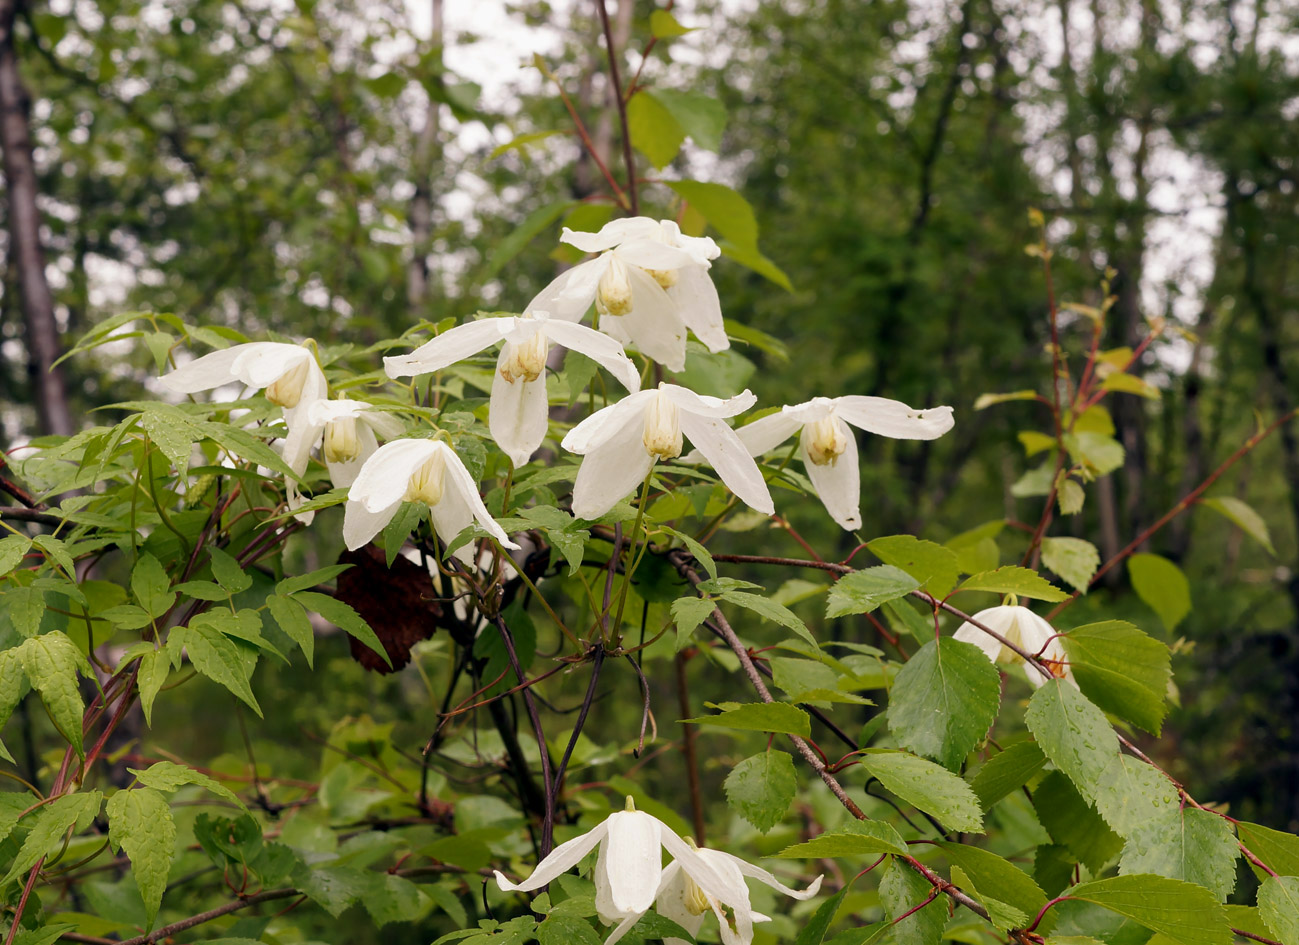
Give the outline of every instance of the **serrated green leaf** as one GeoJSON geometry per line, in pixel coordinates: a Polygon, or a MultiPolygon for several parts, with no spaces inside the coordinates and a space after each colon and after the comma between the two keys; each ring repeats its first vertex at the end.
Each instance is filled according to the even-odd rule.
{"type": "Polygon", "coordinates": [[[846,886],[837,893],[819,906],[810,918],[806,920],[795,941],[795,945],[821,945],[827,931],[850,888],[846,886]]]}
{"type": "Polygon", "coordinates": [[[966,782],[948,770],[932,762],[904,752],[878,749],[871,749],[861,756],[861,765],[888,790],[910,804],[934,817],[951,830],[978,833],[983,831],[983,816],[977,797],[966,782]]]}
{"type": "Polygon", "coordinates": [[[32,538],[32,543],[43,551],[48,559],[52,559],[63,571],[69,578],[75,579],[75,567],[73,559],[69,553],[64,542],[50,535],[39,535],[32,538]]]}
{"type": "Polygon", "coordinates": [[[1032,570],[1016,566],[1007,566],[995,570],[976,574],[968,578],[959,586],[958,591],[989,591],[1002,594],[1011,594],[1046,601],[1061,601],[1067,599],[1069,595],[1054,586],[1032,570]]]}
{"type": "Polygon", "coordinates": [[[6,886],[17,877],[27,872],[37,861],[62,845],[64,836],[69,830],[78,831],[86,829],[99,811],[103,796],[97,790],[62,795],[21,820],[20,825],[31,827],[7,874],[0,881],[0,887],[6,886]]]}
{"type": "Polygon", "coordinates": [[[702,544],[688,534],[666,526],[662,526],[662,530],[682,541],[691,554],[707,572],[711,580],[716,580],[718,576],[716,564],[712,556],[702,544]]]}
{"type": "Polygon", "coordinates": [[[1112,760],[1101,780],[1095,803],[1096,809],[1115,832],[1126,837],[1146,821],[1179,805],[1180,798],[1173,784],[1159,769],[1126,755],[1121,755],[1112,760]]]}
{"type": "Polygon", "coordinates": [[[182,765],[163,760],[152,765],[147,769],[127,769],[143,785],[163,792],[172,792],[185,785],[193,785],[201,787],[222,798],[244,809],[244,804],[235,794],[219,782],[209,776],[182,765]]]}
{"type": "Polygon", "coordinates": [[[106,805],[110,842],[117,848],[124,850],[130,860],[132,872],[144,902],[147,919],[145,932],[152,928],[160,906],[175,849],[176,828],[168,802],[158,791],[146,787],[130,790],[122,790],[110,797],[106,805]]]}
{"type": "Polygon", "coordinates": [[[1299,836],[1273,829],[1249,822],[1241,821],[1236,824],[1241,841],[1273,871],[1283,875],[1299,875],[1299,836]]]}
{"type": "Polygon", "coordinates": [[[389,924],[399,922],[413,922],[423,917],[431,909],[432,902],[417,886],[408,879],[385,872],[370,872],[366,874],[369,886],[361,902],[377,926],[381,928],[389,924]]]}
{"type": "Polygon", "coordinates": [[[297,591],[292,598],[336,625],[380,656],[390,668],[392,664],[385,648],[369,625],[349,604],[327,595],[308,591],[297,591]]]}
{"type": "Polygon", "coordinates": [[[689,644],[692,634],[713,612],[716,606],[711,599],[695,597],[691,598],[680,598],[671,604],[671,613],[677,629],[676,648],[678,652],[689,644]]]}
{"type": "Polygon", "coordinates": [[[795,706],[784,703],[773,702],[744,704],[722,703],[717,707],[723,710],[716,715],[685,719],[680,721],[737,729],[799,735],[805,738],[810,737],[810,718],[807,713],[795,706]]]}
{"type": "Polygon", "coordinates": [[[999,801],[1028,782],[1045,764],[1045,756],[1035,742],[1027,741],[1011,745],[988,760],[971,779],[971,787],[979,798],[982,808],[986,812],[999,801]]]}
{"type": "Polygon", "coordinates": [[[1044,892],[1028,874],[995,853],[965,844],[939,841],[938,846],[943,849],[950,864],[961,867],[983,896],[991,896],[1032,918],[1046,904],[1047,898],[1044,892]]]}
{"type": "Polygon", "coordinates": [[[1081,884],[1066,892],[1072,898],[1092,903],[1129,918],[1183,945],[1229,945],[1231,939],[1223,907],[1208,890],[1195,884],[1159,876],[1134,874],[1117,876],[1081,884]]]}
{"type": "Polygon", "coordinates": [[[212,571],[217,583],[231,594],[237,594],[249,588],[252,584],[252,577],[245,572],[233,557],[215,546],[208,549],[212,571]]]}
{"type": "Polygon", "coordinates": [[[173,590],[179,594],[183,594],[194,599],[215,602],[228,600],[231,594],[219,585],[210,581],[186,581],[173,586],[173,590]]]}
{"type": "Polygon", "coordinates": [[[276,594],[267,597],[266,602],[270,615],[281,630],[295,643],[301,648],[309,666],[313,666],[314,652],[314,630],[303,606],[294,599],[276,594]]]}
{"type": "Polygon", "coordinates": [[[909,535],[896,535],[878,538],[867,543],[867,548],[886,565],[891,565],[904,571],[916,579],[920,586],[935,597],[944,598],[955,586],[959,577],[958,556],[950,549],[930,541],[922,540],[909,535]]]}
{"type": "Polygon", "coordinates": [[[1048,568],[1076,590],[1085,592],[1100,563],[1100,555],[1095,545],[1083,539],[1067,537],[1049,537],[1043,539],[1041,543],[1042,563],[1048,568]]]}
{"type": "Polygon", "coordinates": [[[651,97],[667,110],[682,131],[692,139],[695,145],[705,150],[717,152],[721,145],[722,136],[727,120],[726,106],[716,97],[702,93],[664,89],[641,92],[651,97]]]}
{"type": "Polygon", "coordinates": [[[276,585],[275,592],[283,596],[290,596],[304,590],[311,589],[330,581],[354,565],[348,564],[339,564],[318,569],[299,576],[285,578],[276,585]]]}
{"type": "Polygon", "coordinates": [[[1119,756],[1118,741],[1103,712],[1066,680],[1052,679],[1041,686],[1030,700],[1026,715],[1026,724],[1046,756],[1073,781],[1082,796],[1089,801],[1095,800],[1103,778],[1113,759],[1119,756]]]}
{"type": "Polygon", "coordinates": [[[1065,477],[1060,481],[1057,493],[1057,501],[1059,509],[1062,515],[1074,515],[1081,511],[1085,503],[1086,493],[1082,486],[1075,479],[1065,477]]]}
{"type": "Polygon", "coordinates": [[[33,689],[38,690],[51,719],[62,735],[75,749],[84,758],[82,735],[84,705],[77,681],[77,674],[79,670],[90,676],[85,658],[72,640],[59,630],[24,641],[18,650],[25,673],[33,689]]]}
{"type": "Polygon", "coordinates": [[[825,858],[877,856],[885,853],[908,854],[905,842],[893,827],[883,821],[869,820],[865,821],[850,821],[839,827],[821,834],[808,841],[786,847],[777,855],[781,857],[814,859],[825,858]]]}
{"type": "Polygon", "coordinates": [[[31,545],[31,540],[24,536],[10,535],[0,540],[0,577],[8,574],[20,564],[31,545]]]}
{"type": "Polygon", "coordinates": [[[724,785],[729,805],[761,832],[765,833],[780,822],[797,792],[798,783],[791,756],[787,752],[771,749],[750,757],[735,766],[725,780],[724,785]]]}
{"type": "Polygon", "coordinates": [[[43,590],[33,586],[20,586],[11,588],[0,594],[0,601],[9,618],[14,630],[23,638],[32,638],[39,634],[42,620],[47,610],[47,606],[43,590]]]}
{"type": "Polygon", "coordinates": [[[922,908],[916,909],[930,897],[932,890],[930,883],[901,860],[893,857],[885,870],[879,885],[880,902],[893,925],[893,934],[896,945],[938,945],[947,921],[947,909],[941,897],[936,897],[922,908]]]}
{"type": "Polygon", "coordinates": [[[142,608],[155,618],[165,614],[175,600],[175,595],[170,589],[170,580],[158,559],[146,552],[140,555],[131,575],[131,586],[133,594],[142,608]]]}
{"type": "Polygon", "coordinates": [[[365,894],[369,886],[369,880],[365,871],[343,866],[310,869],[304,868],[294,875],[292,882],[305,895],[335,918],[365,894]]]}
{"type": "Polygon", "coordinates": [[[185,649],[195,669],[201,674],[225,688],[250,707],[261,717],[262,713],[251,688],[247,665],[239,649],[241,645],[212,626],[178,627],[172,630],[168,643],[168,648],[185,649]]]}
{"type": "Polygon", "coordinates": [[[948,638],[941,641],[931,639],[903,665],[891,688],[888,712],[889,727],[902,747],[936,760],[948,769],[956,769],[970,750],[984,738],[995,720],[1000,706],[1000,673],[977,646],[948,638]]]}
{"type": "Polygon", "coordinates": [[[870,613],[885,602],[898,599],[919,588],[919,582],[912,576],[899,568],[889,565],[881,565],[848,574],[841,578],[832,586],[828,595],[826,617],[830,618],[859,613],[870,613]]]}
{"type": "Polygon", "coordinates": [[[1125,719],[1157,736],[1167,709],[1165,698],[1171,674],[1171,660],[1167,646],[1152,638],[1130,623],[1115,620],[1091,624],[1073,629],[1060,637],[1069,660],[1069,664],[1080,689],[1101,708],[1125,719]]]}
{"type": "Polygon", "coordinates": [[[753,612],[792,631],[814,647],[819,647],[819,643],[810,632],[803,621],[787,608],[764,596],[744,591],[727,591],[721,595],[720,599],[737,605],[753,612]]]}
{"type": "Polygon", "coordinates": [[[989,922],[997,929],[1003,931],[1028,925],[1029,914],[988,894],[979,888],[978,884],[958,864],[952,864],[950,868],[951,881],[983,906],[988,915],[989,922]]]}
{"type": "Polygon", "coordinates": [[[1236,885],[1236,863],[1239,853],[1235,835],[1227,821],[1214,813],[1198,809],[1176,807],[1150,818],[1133,829],[1124,848],[1119,867],[1121,874],[1154,874],[1199,884],[1214,893],[1219,900],[1225,900],[1236,885]]]}
{"type": "Polygon", "coordinates": [[[1141,553],[1130,556],[1127,566],[1133,589],[1142,600],[1156,612],[1170,634],[1191,610],[1190,585],[1185,575],[1177,565],[1167,559],[1155,554],[1141,553]]]}
{"type": "Polygon", "coordinates": [[[1299,941],[1299,877],[1293,876],[1269,877],[1259,889],[1257,898],[1260,916],[1282,945],[1296,945],[1299,941]]]}
{"type": "Polygon", "coordinates": [[[1061,771],[1052,771],[1045,776],[1033,791],[1033,804],[1039,820],[1055,842],[1067,848],[1072,855],[1094,873],[1099,872],[1122,850],[1123,839],[1111,830],[1092,805],[1080,795],[1066,776],[1061,771]]]}
{"type": "Polygon", "coordinates": [[[576,916],[553,912],[536,928],[536,935],[540,945],[601,945],[601,939],[588,922],[576,916]]]}
{"type": "Polygon", "coordinates": [[[1234,497],[1225,496],[1198,500],[1199,504],[1210,508],[1223,515],[1261,545],[1271,554],[1275,556],[1276,552],[1271,541],[1267,524],[1259,513],[1243,501],[1234,497]]]}
{"type": "Polygon", "coordinates": [[[140,423],[150,439],[168,460],[177,473],[183,476],[189,465],[193,444],[200,436],[194,425],[181,413],[173,408],[164,407],[147,409],[141,414],[140,423]]]}
{"type": "Polygon", "coordinates": [[[170,654],[165,651],[151,651],[142,655],[137,681],[141,705],[147,724],[151,725],[152,708],[157,695],[169,676],[172,666],[170,654]]]}

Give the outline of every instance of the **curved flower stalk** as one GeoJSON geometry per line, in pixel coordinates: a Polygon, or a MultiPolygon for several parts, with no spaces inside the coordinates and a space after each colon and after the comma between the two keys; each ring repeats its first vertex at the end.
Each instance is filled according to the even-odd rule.
{"type": "MultiPolygon", "coordinates": [[[[346,548],[354,550],[370,542],[394,517],[404,501],[419,501],[428,505],[434,528],[444,542],[450,542],[475,520],[505,548],[518,549],[488,512],[479,495],[476,483],[454,450],[442,440],[422,439],[403,439],[390,442],[379,448],[365,461],[350,488],[346,505],[343,531],[346,548]]],[[[472,545],[467,545],[454,552],[466,564],[473,564],[472,545]]]]}
{"type": "Polygon", "coordinates": [[[498,871],[493,872],[500,890],[528,892],[542,887],[575,866],[598,845],[599,849],[593,877],[596,889],[596,910],[603,923],[615,926],[603,945],[613,945],[633,926],[663,892],[668,882],[683,869],[713,907],[720,902],[735,909],[737,922],[747,922],[750,937],[754,914],[748,908],[748,895],[741,878],[738,890],[732,876],[718,872],[714,865],[658,819],[649,814],[635,810],[629,797],[626,810],[614,813],[594,829],[555,848],[522,883],[511,883],[498,871]],[[675,858],[666,871],[661,866],[661,847],[675,858]]]}
{"type": "MultiPolygon", "coordinates": [[[[1041,654],[1038,658],[1055,676],[1076,684],[1067,662],[1067,655],[1055,631],[1047,621],[1023,606],[1008,604],[985,609],[973,615],[973,619],[996,631],[1028,654],[1041,654]]],[[[976,645],[995,663],[1023,666],[1027,679],[1036,689],[1048,681],[1039,670],[1029,664],[1017,653],[970,622],[965,622],[955,632],[954,639],[976,645]]]]}
{"type": "Polygon", "coordinates": [[[494,440],[517,467],[525,465],[543,441],[548,427],[548,404],[545,370],[549,346],[552,342],[585,355],[607,369],[632,394],[639,390],[639,373],[616,340],[590,328],[553,318],[543,311],[535,311],[520,317],[487,318],[452,328],[406,355],[384,357],[385,372],[393,378],[432,373],[465,359],[494,344],[504,341],[498,360],[489,403],[489,429],[494,440]]]}
{"type": "Polygon", "coordinates": [[[768,515],[775,510],[764,479],[744,445],[724,420],[752,407],[756,399],[749,390],[726,400],[700,395],[677,385],[661,383],[657,389],[638,392],[589,416],[570,431],[561,444],[568,451],[585,455],[574,486],[572,508],[575,517],[591,520],[601,517],[645,479],[656,459],[670,459],[681,455],[684,435],[700,455],[710,463],[730,490],[753,509],[768,515]]]}
{"type": "Polygon", "coordinates": [[[801,429],[799,454],[814,488],[832,518],[847,531],[860,528],[860,476],[856,438],[849,424],[871,433],[899,439],[935,439],[953,427],[952,407],[944,406],[918,410],[901,402],[877,397],[851,395],[835,398],[819,397],[799,405],[789,406],[740,428],[736,432],[750,454],[756,457],[774,448],[801,429]]]}
{"type": "Polygon", "coordinates": [[[561,241],[598,256],[567,270],[545,287],[527,306],[527,311],[544,310],[563,320],[580,321],[593,301],[600,316],[600,328],[616,338],[634,344],[641,352],[675,372],[684,369],[687,329],[691,330],[714,352],[730,346],[724,332],[719,299],[707,272],[719,251],[712,239],[685,237],[673,221],[656,221],[646,216],[613,221],[594,234],[563,229],[561,241]]]}
{"type": "MultiPolygon", "coordinates": [[[[753,924],[771,919],[752,910],[745,878],[750,877],[798,900],[808,900],[819,891],[823,877],[819,876],[803,891],[784,886],[773,874],[729,853],[706,848],[696,848],[695,852],[720,876],[728,888],[729,896],[725,898],[710,896],[696,880],[687,861],[675,860],[664,868],[656,898],[655,907],[659,914],[677,923],[693,936],[697,936],[709,909],[717,916],[722,942],[726,945],[748,945],[752,940],[753,924]],[[731,905],[734,916],[734,928],[729,921],[722,906],[731,905]]],[[[683,939],[667,938],[666,945],[689,945],[683,939]]]]}

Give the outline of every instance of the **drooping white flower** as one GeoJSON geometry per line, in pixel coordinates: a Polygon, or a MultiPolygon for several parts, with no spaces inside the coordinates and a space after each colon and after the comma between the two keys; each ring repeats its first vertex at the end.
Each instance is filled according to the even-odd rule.
{"type": "Polygon", "coordinates": [[[489,428],[493,438],[517,468],[526,463],[543,441],[548,427],[548,403],[545,370],[548,348],[552,342],[585,355],[602,365],[632,393],[639,390],[639,373],[615,339],[587,327],[552,318],[544,311],[534,311],[523,317],[487,318],[452,328],[408,354],[384,358],[385,370],[391,378],[412,376],[441,370],[503,340],[489,402],[489,428]]]}
{"type": "Polygon", "coordinates": [[[638,392],[591,415],[571,430],[561,444],[567,450],[585,456],[574,484],[572,512],[579,519],[598,519],[644,480],[655,460],[679,457],[686,437],[735,495],[759,512],[770,514],[775,510],[764,479],[744,445],[724,420],[750,408],[756,399],[749,390],[726,400],[697,394],[679,385],[661,383],[657,389],[638,392]]]}
{"type": "MultiPolygon", "coordinates": [[[[344,540],[349,550],[354,550],[370,542],[394,517],[404,501],[422,502],[428,505],[435,531],[444,542],[450,542],[475,520],[505,548],[518,549],[488,512],[479,495],[477,485],[455,451],[443,441],[430,439],[400,439],[381,446],[365,461],[350,488],[345,509],[344,540]]],[[[473,563],[472,545],[465,545],[454,553],[466,564],[473,563]]]]}
{"type": "MultiPolygon", "coordinates": [[[[594,872],[597,914],[605,924],[616,926],[603,945],[614,945],[656,901],[666,873],[661,864],[661,849],[666,849],[708,898],[734,907],[739,914],[737,890],[714,866],[658,819],[649,814],[633,809],[629,797],[627,810],[614,813],[592,830],[560,845],[541,861],[526,880],[517,884],[510,882],[498,870],[494,874],[499,888],[505,891],[531,891],[542,887],[573,867],[598,846],[599,850],[594,872]]],[[[742,897],[746,905],[748,897],[746,888],[742,897]]]]}
{"type": "MultiPolygon", "coordinates": [[[[354,483],[364,463],[379,447],[376,434],[387,440],[399,437],[403,431],[403,424],[393,416],[373,409],[370,403],[342,398],[334,400],[318,400],[307,409],[307,421],[317,431],[307,449],[319,444],[322,459],[328,470],[332,484],[338,488],[349,487],[354,483]]],[[[286,461],[298,472],[294,464],[298,457],[290,458],[286,456],[286,461]]],[[[306,460],[302,458],[301,466],[305,470],[306,460]]]]}
{"type": "Polygon", "coordinates": [[[593,301],[600,316],[600,328],[614,337],[636,345],[641,352],[675,372],[684,369],[687,327],[714,352],[728,347],[717,294],[708,275],[709,262],[720,253],[712,239],[685,237],[673,221],[656,221],[646,216],[612,221],[595,234],[564,229],[560,240],[597,256],[560,274],[531,301],[526,310],[546,310],[556,317],[572,321],[581,319],[593,301]]]}
{"type": "MultiPolygon", "coordinates": [[[[1037,659],[1057,677],[1074,682],[1073,674],[1067,663],[1067,655],[1055,631],[1047,621],[1021,605],[1001,605],[983,610],[973,615],[973,619],[985,625],[1031,655],[1041,654],[1037,659]]],[[[1010,665],[1022,665],[1029,681],[1036,689],[1049,680],[1038,670],[1030,665],[1017,653],[972,623],[966,621],[956,631],[954,639],[976,645],[995,663],[1010,665]]]]}
{"type": "MultiPolygon", "coordinates": [[[[781,884],[773,874],[729,853],[706,848],[698,848],[694,851],[721,877],[730,892],[727,897],[712,896],[695,880],[689,861],[675,860],[664,868],[655,904],[658,913],[678,924],[693,936],[697,936],[706,914],[711,910],[717,917],[723,945],[748,945],[752,940],[754,923],[770,921],[768,917],[752,910],[745,878],[751,877],[797,900],[807,900],[818,892],[823,877],[819,876],[804,890],[799,891],[781,884]],[[730,905],[734,918],[734,927],[728,919],[724,908],[730,905]]],[[[666,938],[665,945],[689,945],[683,939],[666,938]]]]}
{"type": "Polygon", "coordinates": [[[738,429],[737,434],[751,454],[756,457],[774,448],[801,429],[799,453],[812,484],[832,518],[846,530],[860,528],[860,473],[855,435],[848,424],[876,434],[899,439],[935,439],[953,427],[952,407],[944,406],[918,410],[901,402],[877,397],[851,395],[835,398],[819,397],[799,405],[789,406],[738,429]]]}

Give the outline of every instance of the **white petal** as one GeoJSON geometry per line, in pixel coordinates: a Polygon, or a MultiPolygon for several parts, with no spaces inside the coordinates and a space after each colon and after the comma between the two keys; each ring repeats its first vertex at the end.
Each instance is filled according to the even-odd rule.
{"type": "Polygon", "coordinates": [[[164,388],[177,393],[194,393],[218,387],[237,379],[232,369],[233,364],[249,345],[237,345],[232,347],[212,352],[179,367],[160,378],[159,382],[164,388]]]}
{"type": "MultiPolygon", "coordinates": [[[[971,622],[964,622],[954,634],[953,639],[974,644],[994,663],[1007,661],[1003,658],[1003,651],[1014,655],[999,641],[971,622]]],[[[1015,611],[1020,608],[1003,605],[985,609],[973,615],[973,619],[1009,639],[1016,620],[1015,611]]]]}
{"type": "MultiPolygon", "coordinates": [[[[636,490],[650,470],[653,460],[643,445],[643,423],[635,422],[621,426],[612,437],[587,453],[579,469],[573,490],[572,511],[575,517],[588,520],[598,519],[611,509],[616,503],[636,490]]],[[[654,396],[654,390],[641,393],[654,396]]]]}
{"type": "Polygon", "coordinates": [[[700,856],[701,851],[691,847],[665,825],[661,825],[660,838],[662,844],[707,896],[717,899],[734,907],[746,905],[748,901],[747,887],[742,893],[716,869],[712,863],[700,856]]]}
{"type": "Polygon", "coordinates": [[[642,216],[628,218],[621,218],[608,222],[596,233],[577,231],[564,227],[561,234],[560,241],[576,247],[584,252],[591,253],[601,252],[610,249],[629,239],[652,239],[661,235],[662,231],[660,224],[651,218],[642,216]]]}
{"type": "MultiPolygon", "coordinates": [[[[296,406],[283,410],[284,420],[291,433],[296,428],[303,426],[311,427],[310,415],[314,404],[326,400],[328,393],[327,381],[315,358],[305,349],[300,349],[308,358],[308,369],[296,406]]],[[[278,375],[270,381],[278,379],[278,375]]]]}
{"type": "Polygon", "coordinates": [[[671,270],[698,265],[690,254],[683,250],[670,246],[656,239],[636,239],[623,242],[613,251],[619,259],[630,266],[648,270],[671,270]]]}
{"type": "Polygon", "coordinates": [[[615,945],[639,920],[643,914],[643,913],[629,915],[621,921],[605,940],[604,945],[615,945]]]}
{"type": "MultiPolygon", "coordinates": [[[[772,874],[755,865],[737,857],[732,857],[739,872],[800,901],[806,900],[816,895],[820,888],[823,877],[819,875],[807,888],[801,891],[785,886],[772,874]]],[[[721,851],[711,851],[715,853],[721,853],[721,851]]],[[[731,856],[723,853],[722,855],[731,856]]]]}
{"type": "Polygon", "coordinates": [[[648,404],[658,393],[653,390],[646,390],[629,395],[616,403],[603,408],[588,417],[568,432],[561,444],[565,450],[579,454],[585,454],[601,446],[617,435],[627,424],[635,424],[638,434],[643,431],[643,414],[648,404]]]}
{"type": "Polygon", "coordinates": [[[663,220],[660,224],[665,242],[689,253],[696,262],[707,267],[709,261],[717,258],[721,252],[715,241],[708,237],[691,237],[683,235],[675,221],[663,220]]]}
{"type": "MultiPolygon", "coordinates": [[[[686,903],[686,895],[688,890],[687,879],[678,860],[673,860],[664,868],[658,891],[655,898],[655,908],[658,914],[676,923],[696,938],[705,918],[703,913],[695,914],[691,912],[686,903]]],[[[690,945],[684,939],[667,938],[664,945],[690,945]]]]}
{"type": "Polygon", "coordinates": [[[741,427],[735,428],[735,432],[750,454],[755,457],[760,456],[778,446],[800,429],[802,423],[783,412],[775,412],[741,427]]]}
{"type": "Polygon", "coordinates": [[[411,476],[417,468],[429,458],[437,448],[435,441],[426,439],[403,439],[390,442],[379,448],[364,464],[349,490],[349,500],[363,503],[369,511],[376,512],[400,502],[406,494],[411,476]]]}
{"type": "Polygon", "coordinates": [[[607,835],[607,820],[588,832],[559,845],[539,863],[527,880],[517,884],[511,883],[498,871],[493,871],[499,888],[504,891],[530,891],[540,888],[575,866],[607,835]]]}
{"type": "Polygon", "coordinates": [[[782,408],[782,413],[802,424],[809,424],[823,419],[835,412],[836,401],[826,397],[816,397],[811,400],[797,405],[787,405],[782,408]]]}
{"type": "Polygon", "coordinates": [[[516,318],[486,318],[452,328],[422,345],[409,354],[384,358],[384,368],[389,377],[394,378],[419,375],[435,372],[472,356],[487,347],[501,340],[514,326],[516,318]]]}
{"type": "MultiPolygon", "coordinates": [[[[444,493],[443,500],[433,507],[435,511],[449,503],[455,503],[458,495],[459,500],[484,529],[499,541],[504,548],[519,549],[518,545],[510,540],[505,532],[490,514],[483,503],[478,490],[478,485],[453,449],[441,440],[437,445],[444,453],[448,489],[444,493]]],[[[455,537],[455,533],[449,535],[443,534],[444,541],[455,537]]],[[[461,528],[467,525],[467,520],[461,528]]]]}
{"type": "Polygon", "coordinates": [[[387,440],[397,438],[403,433],[405,428],[402,422],[396,416],[373,409],[362,411],[358,418],[365,425],[387,440]]]}
{"type": "Polygon", "coordinates": [[[622,317],[621,327],[641,352],[674,372],[683,370],[685,361],[687,333],[676,306],[655,279],[639,267],[628,266],[626,270],[633,292],[633,306],[631,312],[622,317]]]}
{"type": "Polygon", "coordinates": [[[489,408],[489,428],[494,441],[509,457],[516,468],[525,465],[543,441],[548,427],[548,402],[545,376],[530,381],[517,377],[513,382],[507,381],[499,369],[494,373],[489,408]]]}
{"type": "Polygon", "coordinates": [[[710,351],[717,352],[729,348],[730,344],[726,334],[718,294],[707,270],[697,266],[686,266],[679,271],[677,284],[667,290],[668,297],[676,304],[683,322],[710,351]]]}
{"type": "Polygon", "coordinates": [[[346,503],[343,533],[346,546],[349,550],[355,550],[369,543],[391,520],[401,506],[400,498],[397,502],[373,512],[368,510],[362,502],[350,500],[346,503]]]}
{"type": "Polygon", "coordinates": [[[232,369],[238,378],[250,387],[261,388],[268,386],[294,367],[308,359],[314,364],[315,359],[311,352],[301,345],[282,343],[263,342],[237,346],[242,350],[232,364],[232,369]]]}
{"type": "Polygon", "coordinates": [[[538,311],[547,312],[553,318],[568,321],[579,321],[589,308],[595,298],[598,282],[611,261],[606,255],[584,262],[562,273],[554,279],[529,302],[524,311],[525,316],[538,311]]]}
{"type": "Polygon", "coordinates": [[[626,355],[620,343],[604,333],[581,325],[551,320],[545,327],[546,335],[556,343],[589,357],[607,370],[633,394],[640,389],[639,373],[634,364],[626,355]]]}
{"type": "Polygon", "coordinates": [[[812,431],[806,426],[800,436],[800,455],[809,478],[828,512],[837,524],[846,530],[853,531],[861,526],[860,505],[860,474],[856,434],[840,418],[835,422],[845,440],[845,448],[833,464],[817,465],[809,457],[807,446],[812,431]]]}
{"type": "Polygon", "coordinates": [[[727,399],[698,394],[684,387],[663,382],[660,386],[668,398],[684,411],[708,418],[727,418],[735,416],[751,408],[756,402],[756,396],[747,389],[739,394],[727,399]]]}
{"type": "Polygon", "coordinates": [[[608,891],[614,908],[619,915],[642,914],[653,904],[661,876],[660,822],[650,815],[637,811],[623,811],[612,814],[606,821],[609,831],[602,854],[607,870],[608,891]]]}
{"type": "Polygon", "coordinates": [[[924,409],[915,409],[901,402],[877,397],[851,395],[835,399],[836,411],[840,417],[863,430],[892,438],[925,440],[937,438],[953,427],[952,407],[942,406],[924,409]]]}
{"type": "Polygon", "coordinates": [[[363,422],[357,426],[358,455],[350,461],[340,463],[325,461],[334,488],[348,488],[354,483],[363,465],[378,448],[378,443],[372,429],[363,422]]]}
{"type": "Polygon", "coordinates": [[[754,460],[733,430],[721,420],[689,413],[683,410],[680,416],[681,429],[683,433],[716,471],[721,479],[735,495],[755,510],[770,515],[775,510],[766,484],[754,460]]]}

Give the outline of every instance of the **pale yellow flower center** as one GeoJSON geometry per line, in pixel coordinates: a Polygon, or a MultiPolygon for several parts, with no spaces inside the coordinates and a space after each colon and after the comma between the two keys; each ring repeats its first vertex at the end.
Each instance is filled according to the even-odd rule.
{"type": "Polygon", "coordinates": [[[804,427],[803,435],[809,459],[815,464],[821,466],[835,464],[839,456],[843,454],[847,447],[847,440],[835,416],[832,414],[804,427]]]}
{"type": "Polygon", "coordinates": [[[322,447],[325,460],[329,463],[345,463],[356,459],[360,453],[360,446],[357,433],[357,418],[344,416],[331,421],[326,425],[322,447]]]}
{"type": "Polygon", "coordinates": [[[710,904],[707,895],[691,877],[683,871],[685,886],[683,901],[686,909],[692,915],[702,915],[710,909],[710,904]]]}
{"type": "Polygon", "coordinates": [[[405,496],[405,501],[419,501],[431,506],[436,505],[442,498],[444,491],[445,462],[442,451],[438,450],[416,469],[411,475],[405,496]]]}
{"type": "Polygon", "coordinates": [[[304,358],[300,360],[266,388],[265,397],[272,403],[287,409],[295,407],[300,401],[303,389],[309,370],[308,360],[304,358]]]}
{"type": "Polygon", "coordinates": [[[596,302],[597,309],[601,315],[624,316],[632,310],[632,287],[625,266],[616,258],[611,258],[597,285],[596,302]]]}
{"type": "Polygon", "coordinates": [[[674,269],[670,270],[647,270],[648,274],[652,276],[661,287],[666,290],[675,286],[678,282],[678,271],[674,269]]]}
{"type": "Polygon", "coordinates": [[[509,383],[513,383],[521,377],[526,381],[534,381],[544,373],[548,349],[548,340],[543,332],[539,332],[530,339],[518,345],[507,343],[499,369],[502,377],[509,383]]]}
{"type": "Polygon", "coordinates": [[[642,441],[645,448],[651,455],[663,460],[675,458],[682,454],[683,440],[680,428],[678,407],[663,392],[659,392],[646,409],[642,441]]]}

